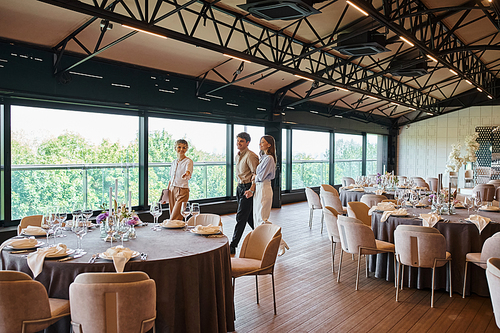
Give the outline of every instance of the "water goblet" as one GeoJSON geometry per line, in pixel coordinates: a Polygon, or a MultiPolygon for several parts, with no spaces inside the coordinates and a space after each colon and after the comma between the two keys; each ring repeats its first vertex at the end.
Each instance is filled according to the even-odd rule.
{"type": "Polygon", "coordinates": [[[79,217],[75,222],[72,228],[77,237],[77,248],[75,253],[78,254],[83,253],[82,242],[83,237],[87,234],[87,225],[85,220],[80,216],[79,217]]]}
{"type": "Polygon", "coordinates": [[[150,213],[154,218],[154,225],[152,228],[152,230],[157,231],[159,230],[158,221],[159,216],[161,216],[162,212],[162,206],[160,202],[156,202],[158,203],[153,203],[151,204],[150,213]]]}
{"type": "Polygon", "coordinates": [[[469,217],[470,215],[470,210],[474,205],[474,199],[471,197],[465,197],[463,204],[466,209],[467,207],[468,215],[469,217]]]}
{"type": "Polygon", "coordinates": [[[180,212],[184,219],[184,222],[186,222],[187,218],[191,213],[191,209],[190,204],[189,202],[182,202],[181,205],[181,210],[180,212]]]}
{"type": "Polygon", "coordinates": [[[124,219],[118,223],[116,230],[116,235],[117,233],[120,238],[122,247],[123,247],[124,237],[125,234],[129,231],[130,227],[127,222],[126,219],[124,219]]]}
{"type": "Polygon", "coordinates": [[[200,213],[200,208],[199,203],[192,203],[191,206],[191,213],[194,217],[194,224],[196,227],[196,218],[200,213]]]}
{"type": "Polygon", "coordinates": [[[93,214],[93,210],[88,208],[84,210],[83,209],[82,214],[85,219],[85,222],[87,226],[89,226],[89,222],[90,216],[91,218],[93,214]]]}

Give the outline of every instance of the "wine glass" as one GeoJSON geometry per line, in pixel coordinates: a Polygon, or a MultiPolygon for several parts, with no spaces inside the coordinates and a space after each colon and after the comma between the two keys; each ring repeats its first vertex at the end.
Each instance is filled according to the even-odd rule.
{"type": "Polygon", "coordinates": [[[89,225],[89,220],[92,216],[93,215],[93,211],[92,208],[88,208],[88,207],[82,211],[82,214],[85,219],[85,222],[88,227],[89,225]]]}
{"type": "Polygon", "coordinates": [[[55,215],[53,212],[53,208],[51,207],[47,207],[44,214],[44,220],[45,224],[46,234],[47,245],[49,245],[49,239],[51,232],[52,234],[52,230],[54,223],[55,219],[55,215]]]}
{"type": "Polygon", "coordinates": [[[180,212],[184,219],[184,222],[186,222],[187,217],[191,214],[191,210],[190,203],[188,202],[182,202],[181,205],[181,210],[180,212]]]}
{"type": "Polygon", "coordinates": [[[194,224],[196,227],[196,215],[197,217],[200,213],[200,210],[199,203],[192,203],[191,206],[191,213],[194,217],[194,224]]]}
{"type": "Polygon", "coordinates": [[[471,197],[465,197],[463,204],[466,209],[467,207],[468,215],[469,217],[470,215],[470,210],[474,205],[474,199],[471,197]]]}
{"type": "Polygon", "coordinates": [[[67,213],[65,208],[59,208],[57,214],[56,213],[56,218],[58,222],[58,226],[57,227],[54,231],[54,238],[57,237],[63,237],[62,235],[58,236],[56,235],[59,230],[63,227],[63,223],[66,221],[67,217],[67,213]]]}
{"type": "Polygon", "coordinates": [[[77,248],[75,253],[78,254],[83,253],[82,242],[83,237],[87,234],[87,227],[86,220],[83,219],[80,215],[76,220],[74,224],[72,229],[75,234],[76,234],[77,238],[77,248]]]}
{"type": "Polygon", "coordinates": [[[115,230],[117,235],[118,234],[121,239],[121,244],[123,248],[124,236],[129,230],[130,228],[130,225],[128,224],[126,219],[123,219],[117,226],[116,230],[115,230]]]}
{"type": "Polygon", "coordinates": [[[81,209],[80,209],[78,205],[75,205],[72,212],[73,220],[73,224],[77,221],[79,217],[83,214],[81,209]]]}
{"type": "Polygon", "coordinates": [[[154,218],[154,225],[152,228],[152,230],[157,231],[159,230],[158,223],[158,217],[162,215],[162,206],[160,202],[156,202],[158,203],[152,203],[150,209],[150,213],[154,218]]]}

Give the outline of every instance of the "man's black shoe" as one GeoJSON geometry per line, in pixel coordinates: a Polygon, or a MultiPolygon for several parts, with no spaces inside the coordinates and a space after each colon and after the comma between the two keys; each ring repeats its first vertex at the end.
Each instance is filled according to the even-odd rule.
{"type": "Polygon", "coordinates": [[[232,247],[230,247],[230,254],[233,255],[236,253],[236,248],[232,247]]]}

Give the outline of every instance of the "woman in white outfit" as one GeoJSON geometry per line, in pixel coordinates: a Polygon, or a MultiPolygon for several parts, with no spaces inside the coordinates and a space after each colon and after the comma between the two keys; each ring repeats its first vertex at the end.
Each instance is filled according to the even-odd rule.
{"type": "Polygon", "coordinates": [[[260,159],[259,164],[256,169],[256,174],[254,175],[252,184],[249,190],[244,193],[247,198],[253,196],[253,210],[254,222],[255,224],[267,222],[269,218],[272,204],[273,194],[271,184],[271,180],[275,178],[276,163],[275,142],[274,138],[270,135],[266,135],[261,138],[259,145],[260,149],[260,159]]]}

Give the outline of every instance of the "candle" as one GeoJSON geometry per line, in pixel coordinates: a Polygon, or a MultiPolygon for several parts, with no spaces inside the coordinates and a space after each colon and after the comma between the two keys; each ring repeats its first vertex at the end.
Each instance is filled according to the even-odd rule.
{"type": "Polygon", "coordinates": [[[384,164],[383,167],[383,174],[385,174],[385,169],[386,169],[384,164]]]}
{"type": "Polygon", "coordinates": [[[119,203],[118,202],[118,180],[119,179],[115,178],[115,202],[119,203]]]}
{"type": "Polygon", "coordinates": [[[112,213],[112,187],[110,187],[109,190],[109,218],[111,217],[112,213]]]}
{"type": "Polygon", "coordinates": [[[128,194],[128,204],[129,212],[130,212],[132,211],[131,206],[131,191],[129,191],[128,194]]]}

